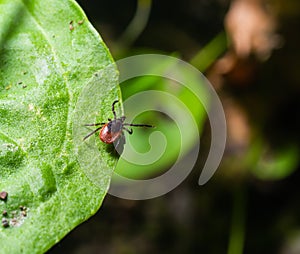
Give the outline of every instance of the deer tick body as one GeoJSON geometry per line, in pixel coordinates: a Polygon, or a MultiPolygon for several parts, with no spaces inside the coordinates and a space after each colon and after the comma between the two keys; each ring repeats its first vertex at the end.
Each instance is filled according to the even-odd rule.
{"type": "Polygon", "coordinates": [[[115,105],[118,101],[119,100],[115,100],[112,105],[112,111],[114,118],[112,119],[108,119],[108,121],[109,122],[105,123],[85,124],[85,126],[100,126],[86,136],[85,136],[83,140],[85,140],[95,133],[100,130],[99,137],[101,141],[107,144],[111,144],[119,140],[119,139],[123,134],[124,129],[125,130],[130,134],[134,133],[132,129],[129,129],[125,126],[144,127],[153,127],[152,125],[144,124],[137,124],[125,123],[126,116],[122,116],[119,118],[117,118],[115,110],[115,105]]]}
{"type": "Polygon", "coordinates": [[[119,119],[114,120],[110,121],[103,126],[100,131],[99,137],[101,141],[105,143],[110,144],[116,141],[122,134],[123,128],[123,124],[121,120],[119,119]]]}

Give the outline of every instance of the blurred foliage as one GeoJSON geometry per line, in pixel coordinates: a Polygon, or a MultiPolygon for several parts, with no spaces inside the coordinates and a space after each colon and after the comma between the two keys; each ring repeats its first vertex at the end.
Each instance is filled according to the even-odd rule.
{"type": "MultiPolygon", "coordinates": [[[[161,173],[176,161],[178,157],[187,154],[192,147],[199,141],[195,137],[195,131],[192,130],[188,123],[178,126],[179,118],[184,119],[186,113],[190,114],[195,119],[199,129],[196,131],[201,131],[203,127],[206,115],[202,104],[194,93],[188,89],[192,87],[205,98],[209,99],[203,85],[199,86],[198,80],[188,73],[181,72],[181,75],[185,75],[185,79],[189,81],[189,88],[179,84],[174,81],[164,78],[148,76],[128,80],[121,85],[122,94],[124,102],[128,98],[143,92],[148,92],[158,91],[161,93],[156,93],[154,98],[144,96],[135,103],[131,103],[131,107],[125,108],[125,115],[130,116],[133,112],[138,111],[139,104],[147,104],[158,111],[144,113],[135,119],[134,122],[141,123],[149,123],[155,126],[154,131],[160,132],[165,137],[156,137],[155,145],[151,149],[151,154],[148,159],[152,158],[151,162],[146,165],[142,165],[131,163],[121,157],[116,168],[116,172],[129,178],[143,178],[161,173]],[[187,108],[184,110],[177,103],[182,103],[187,108]],[[155,154],[159,156],[157,160],[154,160],[155,154]],[[171,119],[176,116],[178,119],[171,119]]],[[[144,153],[151,148],[146,146],[147,140],[146,131],[135,129],[133,135],[127,137],[128,141],[136,148],[137,152],[144,153]]],[[[161,66],[159,72],[163,73],[164,71],[168,70],[169,66],[168,61],[161,66]]]]}

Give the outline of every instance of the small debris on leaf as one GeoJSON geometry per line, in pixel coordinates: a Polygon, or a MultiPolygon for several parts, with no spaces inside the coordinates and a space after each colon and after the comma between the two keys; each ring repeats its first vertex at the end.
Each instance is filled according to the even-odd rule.
{"type": "Polygon", "coordinates": [[[6,85],[5,90],[7,90],[11,89],[12,85],[11,84],[7,86],[6,85]]]}
{"type": "Polygon", "coordinates": [[[9,226],[9,222],[8,221],[6,218],[2,218],[2,226],[6,228],[9,226]]]}
{"type": "Polygon", "coordinates": [[[22,216],[25,217],[27,216],[27,207],[21,205],[20,207],[21,213],[22,216]]]}
{"type": "Polygon", "coordinates": [[[71,31],[74,30],[73,21],[70,21],[69,24],[69,28],[71,31]]]}
{"type": "Polygon", "coordinates": [[[8,195],[8,193],[4,191],[0,192],[0,199],[2,200],[6,200],[8,195]]]}
{"type": "Polygon", "coordinates": [[[11,221],[11,225],[15,226],[19,223],[18,222],[17,218],[12,218],[11,221]]]}

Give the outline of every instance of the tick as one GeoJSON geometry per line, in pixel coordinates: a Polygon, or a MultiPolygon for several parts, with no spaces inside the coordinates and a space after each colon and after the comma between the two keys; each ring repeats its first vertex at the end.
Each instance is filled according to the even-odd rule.
{"type": "Polygon", "coordinates": [[[117,118],[115,110],[115,104],[118,103],[118,100],[115,100],[112,105],[112,111],[114,118],[112,119],[109,118],[107,123],[103,123],[85,124],[85,126],[100,126],[83,138],[83,140],[85,140],[95,133],[100,130],[99,135],[100,140],[105,143],[107,144],[111,144],[119,140],[122,135],[123,137],[123,131],[126,131],[131,135],[133,132],[132,128],[128,129],[127,126],[140,127],[154,127],[154,126],[146,124],[138,124],[126,123],[125,121],[126,117],[124,116],[117,118]]]}

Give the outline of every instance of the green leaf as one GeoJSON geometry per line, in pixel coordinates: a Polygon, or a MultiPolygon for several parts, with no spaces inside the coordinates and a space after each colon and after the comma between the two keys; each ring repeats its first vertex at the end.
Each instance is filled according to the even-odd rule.
{"type": "Polygon", "coordinates": [[[290,145],[285,147],[284,146],[279,149],[272,149],[264,147],[260,147],[261,152],[258,157],[257,161],[251,168],[252,173],[258,178],[264,180],[281,180],[287,177],[293,173],[297,168],[299,161],[299,149],[294,145],[290,145]]]}
{"type": "Polygon", "coordinates": [[[82,139],[90,130],[82,126],[97,120],[105,121],[111,111],[111,103],[120,93],[117,87],[117,71],[109,51],[80,8],[74,1],[48,0],[0,0],[0,192],[5,190],[8,194],[7,200],[0,200],[0,215],[9,221],[9,227],[0,226],[0,253],[43,253],[75,227],[97,211],[108,189],[113,167],[118,159],[107,151],[105,144],[98,144],[97,170],[91,174],[99,174],[99,184],[90,181],[88,171],[94,166],[88,160],[87,152],[97,137],[92,137],[84,143],[82,139]],[[89,99],[89,88],[97,89],[97,101],[92,95],[89,99]],[[7,216],[1,214],[3,210],[7,210],[7,216]]]}

